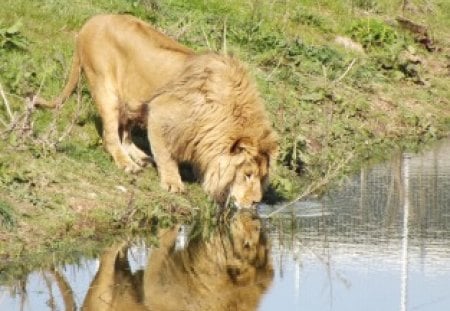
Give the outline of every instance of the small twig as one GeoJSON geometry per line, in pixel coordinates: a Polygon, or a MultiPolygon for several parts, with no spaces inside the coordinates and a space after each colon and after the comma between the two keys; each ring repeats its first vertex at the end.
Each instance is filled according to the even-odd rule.
{"type": "Polygon", "coordinates": [[[202,28],[202,32],[204,36],[205,40],[209,50],[211,50],[211,47],[205,31],[203,27],[202,28]]]}
{"type": "Polygon", "coordinates": [[[227,18],[226,16],[224,20],[223,35],[223,44],[222,51],[223,49],[223,54],[227,54],[227,42],[226,38],[227,34],[227,18]]]}
{"type": "Polygon", "coordinates": [[[77,91],[77,108],[73,117],[69,125],[57,140],[57,143],[61,143],[71,132],[76,122],[77,121],[81,114],[82,108],[82,94],[80,84],[81,78],[78,82],[77,91]]]}
{"type": "Polygon", "coordinates": [[[177,41],[187,32],[191,25],[189,24],[187,24],[181,28],[174,36],[174,37],[177,41]]]}
{"type": "Polygon", "coordinates": [[[137,213],[138,209],[135,205],[135,192],[133,191],[131,191],[128,199],[126,211],[121,215],[119,222],[120,221],[121,224],[126,225],[130,223],[136,213],[137,213]]]}
{"type": "Polygon", "coordinates": [[[46,78],[47,72],[46,73],[45,71],[40,84],[36,94],[33,98],[33,102],[35,101],[35,97],[36,99],[39,95],[45,82],[46,78]]]}
{"type": "Polygon", "coordinates": [[[2,98],[8,114],[10,119],[10,121],[12,121],[14,120],[14,116],[13,115],[7,98],[4,92],[2,85],[0,83],[0,94],[2,98]]]}
{"type": "Polygon", "coordinates": [[[31,135],[33,127],[32,116],[35,107],[34,103],[34,99],[26,98],[24,99],[25,107],[25,111],[21,114],[19,118],[17,118],[16,126],[15,127],[19,134],[20,141],[25,144],[25,140],[31,135]]]}
{"type": "MultiPolygon", "coordinates": [[[[0,85],[0,94],[5,104],[10,119],[9,123],[2,119],[0,119],[0,122],[7,128],[0,133],[0,137],[4,137],[9,134],[15,131],[18,137],[19,144],[15,147],[22,145],[21,144],[25,143],[26,139],[29,138],[33,131],[33,121],[32,116],[35,109],[36,103],[35,103],[37,96],[27,96],[24,98],[17,95],[12,94],[8,93],[9,96],[14,96],[18,99],[22,99],[25,106],[24,110],[20,112],[14,112],[11,108],[1,84],[0,85]]],[[[41,82],[39,89],[39,92],[44,83],[45,77],[44,77],[41,82]]]]}
{"type": "Polygon", "coordinates": [[[62,105],[57,105],[53,113],[53,118],[51,123],[50,123],[46,132],[42,139],[43,145],[47,145],[55,147],[54,146],[55,144],[51,142],[55,132],[57,132],[57,120],[58,120],[61,113],[61,109],[62,105]]]}
{"type": "Polygon", "coordinates": [[[271,218],[285,209],[290,206],[309,195],[310,195],[327,184],[331,180],[335,178],[342,168],[345,165],[353,158],[353,154],[350,154],[348,157],[341,161],[338,165],[334,166],[335,165],[330,165],[329,169],[325,177],[320,180],[316,183],[310,184],[307,189],[298,196],[293,200],[283,205],[276,210],[272,212],[266,216],[262,216],[262,218],[271,218]]]}
{"type": "MultiPolygon", "coordinates": [[[[31,124],[28,122],[26,122],[27,118],[28,110],[26,110],[26,111],[13,120],[13,121],[6,125],[7,129],[0,133],[1,136],[8,134],[16,130],[22,130],[21,134],[23,134],[24,132],[30,128],[31,124]]],[[[23,139],[22,135],[19,137],[23,139]]]]}
{"type": "Polygon", "coordinates": [[[349,65],[343,74],[335,80],[334,79],[333,84],[335,84],[339,82],[346,76],[353,66],[356,61],[356,58],[354,58],[349,65]]]}
{"type": "Polygon", "coordinates": [[[274,73],[280,66],[282,61],[282,57],[279,57],[277,64],[273,69],[267,76],[265,79],[267,81],[269,81],[274,73]]]}

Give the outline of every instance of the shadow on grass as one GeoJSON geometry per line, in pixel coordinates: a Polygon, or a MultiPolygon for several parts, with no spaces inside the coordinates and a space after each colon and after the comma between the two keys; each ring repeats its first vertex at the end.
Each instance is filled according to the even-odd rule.
{"type": "Polygon", "coordinates": [[[266,190],[263,197],[263,202],[270,205],[275,205],[275,204],[283,202],[287,200],[287,196],[286,198],[281,192],[276,189],[271,185],[269,185],[269,186],[266,190]]]}

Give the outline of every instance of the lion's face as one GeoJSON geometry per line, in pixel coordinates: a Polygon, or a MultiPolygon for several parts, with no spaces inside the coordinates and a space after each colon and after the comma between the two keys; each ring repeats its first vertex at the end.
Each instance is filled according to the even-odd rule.
{"type": "Polygon", "coordinates": [[[262,176],[262,171],[256,160],[245,161],[241,166],[239,166],[236,170],[235,178],[230,188],[230,196],[238,208],[251,208],[261,201],[263,192],[263,182],[268,176],[262,176]]]}
{"type": "MultiPolygon", "coordinates": [[[[266,269],[270,266],[269,259],[269,246],[262,230],[262,224],[260,219],[254,212],[254,210],[241,209],[234,215],[230,225],[230,232],[233,256],[227,260],[227,272],[232,281],[236,284],[247,285],[257,281],[258,276],[258,272],[262,268],[266,269]]],[[[267,276],[271,279],[273,274],[270,271],[267,276]]]]}
{"type": "Polygon", "coordinates": [[[261,235],[261,221],[252,211],[242,210],[243,212],[236,214],[230,226],[233,243],[233,249],[234,255],[245,262],[253,264],[259,255],[259,248],[262,247],[260,239],[261,235]]]}

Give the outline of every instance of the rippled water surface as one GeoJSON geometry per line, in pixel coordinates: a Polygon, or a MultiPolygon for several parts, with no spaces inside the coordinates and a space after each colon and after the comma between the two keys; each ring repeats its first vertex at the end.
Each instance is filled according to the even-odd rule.
{"type": "MultiPolygon", "coordinates": [[[[206,243],[198,239],[187,242],[189,228],[167,230],[162,237],[159,247],[150,247],[140,241],[128,246],[120,243],[102,251],[99,259],[80,258],[79,264],[56,267],[53,271],[41,270],[31,273],[25,282],[7,284],[0,279],[0,310],[276,310],[450,310],[450,143],[443,143],[420,155],[405,154],[390,162],[364,170],[321,199],[298,202],[291,209],[285,210],[275,220],[267,221],[251,215],[238,215],[218,229],[206,243]]],[[[278,207],[263,207],[259,212],[264,216],[278,207]]]]}

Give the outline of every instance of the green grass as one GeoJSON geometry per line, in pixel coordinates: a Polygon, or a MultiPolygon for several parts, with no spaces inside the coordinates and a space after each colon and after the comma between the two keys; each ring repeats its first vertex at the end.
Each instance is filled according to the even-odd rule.
{"type": "Polygon", "coordinates": [[[11,205],[6,202],[0,200],[0,224],[4,227],[8,228],[13,227],[16,223],[16,219],[14,213],[14,209],[11,205]]]}
{"type": "MultiPolygon", "coordinates": [[[[402,12],[402,1],[340,0],[267,1],[177,0],[76,0],[68,2],[61,0],[3,0],[0,15],[0,81],[12,110],[18,115],[24,112],[24,95],[37,90],[45,97],[50,98],[58,94],[64,84],[70,64],[76,32],[89,17],[101,13],[130,13],[150,22],[166,33],[198,51],[209,50],[221,51],[225,47],[247,63],[258,84],[275,128],[280,135],[281,154],[273,178],[269,201],[293,198],[311,184],[326,185],[330,175],[341,176],[376,158],[385,158],[394,150],[416,147],[447,135],[450,122],[449,90],[450,80],[447,69],[449,57],[450,6],[446,0],[424,1],[409,1],[410,7],[402,12]],[[403,15],[428,27],[438,49],[432,54],[414,40],[414,36],[396,25],[394,18],[403,15]],[[337,36],[345,36],[364,47],[364,53],[346,49],[333,41],[337,36]],[[419,58],[421,63],[412,62],[413,56],[419,58]],[[329,173],[337,166],[339,174],[329,173]]],[[[24,245],[37,245],[40,251],[64,244],[66,240],[99,238],[123,229],[133,232],[156,225],[167,225],[173,222],[212,217],[214,208],[196,183],[188,184],[187,195],[174,195],[161,191],[155,169],[150,167],[137,176],[128,176],[116,169],[109,156],[102,148],[97,113],[87,88],[83,84],[80,96],[82,103],[78,108],[75,94],[59,112],[44,110],[34,111],[29,120],[30,129],[3,134],[0,143],[0,197],[8,198],[0,201],[0,256],[13,257],[26,253],[24,245]],[[70,123],[74,124],[70,134],[65,134],[70,123]]],[[[0,97],[0,118],[6,123],[10,122],[4,99],[0,97]]],[[[0,123],[0,134],[6,127],[0,123]]]]}

